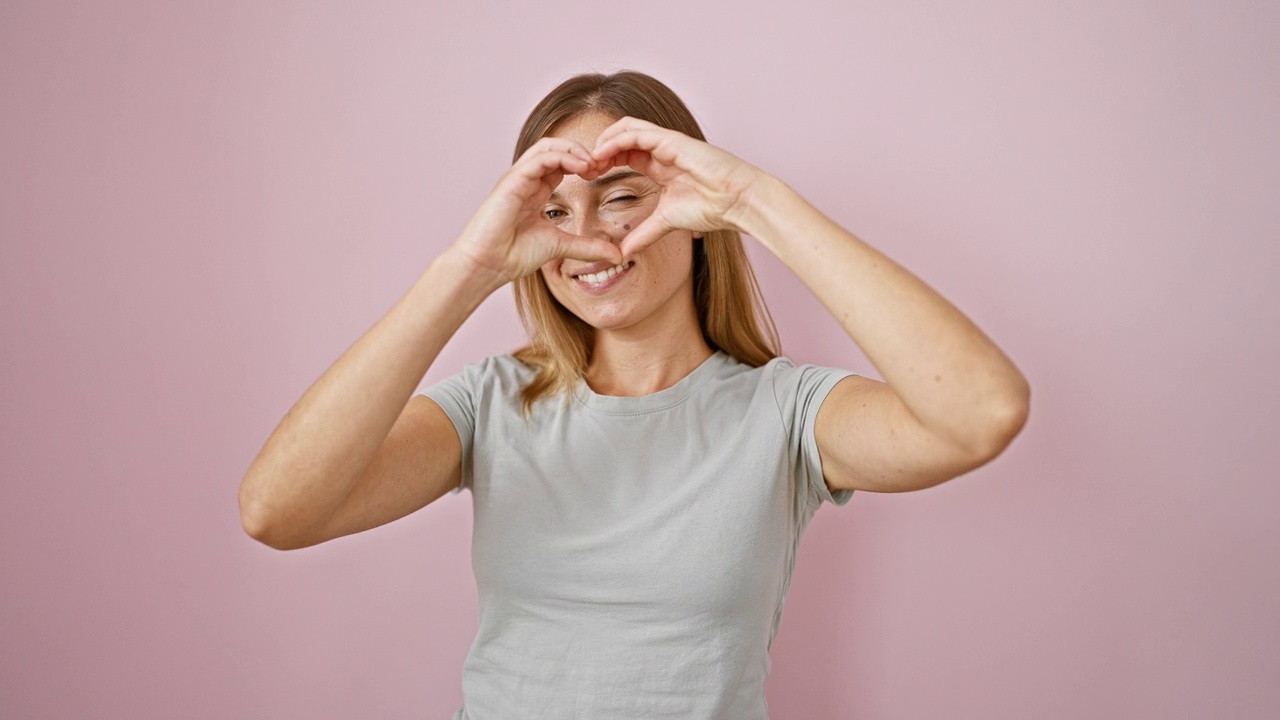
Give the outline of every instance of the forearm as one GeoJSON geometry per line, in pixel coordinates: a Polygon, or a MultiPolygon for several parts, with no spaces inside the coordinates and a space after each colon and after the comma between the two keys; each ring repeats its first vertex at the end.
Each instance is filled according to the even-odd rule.
{"type": "Polygon", "coordinates": [[[307,527],[324,522],[340,506],[375,455],[438,353],[472,312],[496,286],[493,281],[476,278],[461,261],[447,253],[434,261],[395,306],[358,340],[306,391],[275,429],[247,471],[240,486],[239,501],[245,528],[283,522],[294,527],[307,527]]]}
{"type": "Polygon", "coordinates": [[[832,221],[778,179],[764,176],[748,199],[746,212],[737,224],[773,252],[806,284],[858,345],[913,414],[927,428],[967,447],[983,448],[997,441],[1007,427],[1016,432],[1026,411],[1029,392],[1026,380],[1005,354],[963,313],[913,274],[832,221]]]}

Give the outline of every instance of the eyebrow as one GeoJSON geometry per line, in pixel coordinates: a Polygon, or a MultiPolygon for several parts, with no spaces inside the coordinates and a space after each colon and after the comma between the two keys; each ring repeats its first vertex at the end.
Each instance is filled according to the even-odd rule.
{"type": "MultiPolygon", "coordinates": [[[[644,177],[642,173],[634,170],[624,170],[605,175],[589,182],[589,186],[594,189],[625,179],[636,177],[644,177]]],[[[553,191],[548,200],[560,200],[561,196],[556,192],[553,191]]]]}

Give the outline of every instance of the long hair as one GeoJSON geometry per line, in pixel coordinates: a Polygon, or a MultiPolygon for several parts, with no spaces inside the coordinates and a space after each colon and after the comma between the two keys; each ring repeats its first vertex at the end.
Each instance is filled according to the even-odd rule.
{"type": "MultiPolygon", "coordinates": [[[[694,298],[702,334],[712,350],[722,350],[747,366],[758,367],[781,354],[779,336],[762,296],[738,231],[716,230],[694,241],[693,268],[694,298]]],[[[513,162],[541,138],[553,132],[566,121],[585,113],[598,112],[618,119],[629,115],[701,140],[706,140],[691,112],[670,87],[647,75],[632,70],[610,74],[582,74],[570,78],[551,91],[533,110],[521,129],[513,157],[513,162]]],[[[550,394],[569,391],[585,375],[593,349],[594,329],[559,303],[551,293],[540,270],[514,282],[516,307],[531,341],[513,354],[519,360],[538,369],[536,377],[522,389],[522,405],[526,415],[536,401],[550,394]]]]}

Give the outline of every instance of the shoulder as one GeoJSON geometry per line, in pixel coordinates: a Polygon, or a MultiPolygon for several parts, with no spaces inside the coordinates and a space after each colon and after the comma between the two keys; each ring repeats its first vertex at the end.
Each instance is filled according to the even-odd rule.
{"type": "Polygon", "coordinates": [[[716,374],[718,380],[744,384],[771,385],[778,391],[783,391],[789,388],[793,389],[802,384],[835,376],[841,377],[853,374],[851,371],[812,364],[798,364],[788,356],[778,356],[759,366],[746,365],[728,355],[716,374]]]}
{"type": "Polygon", "coordinates": [[[728,356],[716,371],[708,390],[719,399],[725,401],[734,396],[740,396],[745,400],[756,398],[755,402],[765,401],[773,407],[785,420],[798,409],[805,410],[814,402],[820,403],[832,386],[853,373],[847,370],[812,364],[799,364],[790,357],[778,356],[759,366],[751,366],[728,356]]]}
{"type": "Polygon", "coordinates": [[[794,367],[794,363],[788,358],[784,356],[775,357],[763,365],[753,366],[742,362],[723,351],[717,351],[722,360],[715,373],[716,379],[743,382],[770,382],[780,370],[784,370],[794,367]]]}
{"type": "Polygon", "coordinates": [[[510,354],[489,356],[466,364],[459,369],[426,387],[422,393],[442,403],[451,403],[472,408],[489,404],[496,398],[519,397],[520,391],[536,374],[536,369],[510,354]]]}
{"type": "Polygon", "coordinates": [[[855,373],[849,370],[810,363],[798,364],[788,357],[778,357],[766,364],[768,382],[784,419],[806,417],[811,421],[821,403],[836,384],[855,373]]]}
{"type": "Polygon", "coordinates": [[[503,386],[511,384],[524,385],[536,375],[537,369],[523,362],[510,353],[489,356],[465,365],[453,376],[476,388],[494,385],[503,386]]]}
{"type": "Polygon", "coordinates": [[[511,353],[502,354],[489,356],[474,364],[478,372],[486,376],[506,381],[526,382],[537,374],[537,368],[521,360],[511,353]]]}
{"type": "Polygon", "coordinates": [[[801,364],[786,356],[778,356],[762,366],[763,375],[761,380],[771,383],[775,392],[780,395],[791,394],[826,384],[833,384],[843,378],[854,374],[852,371],[810,363],[801,364]]]}

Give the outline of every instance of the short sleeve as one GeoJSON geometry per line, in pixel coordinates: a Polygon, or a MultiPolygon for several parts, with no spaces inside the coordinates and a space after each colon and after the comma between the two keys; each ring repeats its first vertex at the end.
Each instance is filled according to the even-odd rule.
{"type": "Polygon", "coordinates": [[[815,431],[816,418],[821,405],[831,390],[841,379],[856,374],[850,371],[808,364],[797,366],[787,358],[779,358],[773,361],[772,375],[773,389],[783,423],[787,430],[793,471],[797,480],[806,488],[811,503],[816,506],[826,502],[839,506],[845,505],[854,493],[849,489],[841,489],[833,495],[825,483],[815,431]]]}
{"type": "Polygon", "coordinates": [[[476,400],[481,369],[479,364],[470,364],[458,373],[444,378],[418,393],[431,399],[439,405],[450,419],[458,435],[462,449],[461,458],[461,484],[449,492],[457,495],[463,488],[472,489],[472,453],[476,423],[476,400]]]}

